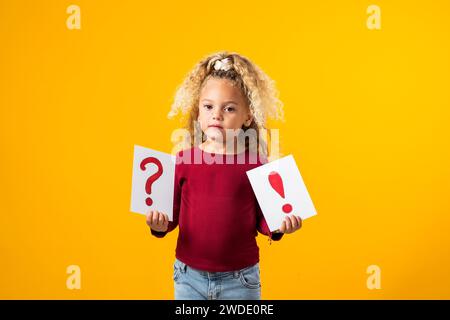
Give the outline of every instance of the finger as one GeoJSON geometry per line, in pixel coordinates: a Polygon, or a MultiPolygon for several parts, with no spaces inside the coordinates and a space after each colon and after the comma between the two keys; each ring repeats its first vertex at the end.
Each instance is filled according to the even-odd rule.
{"type": "Polygon", "coordinates": [[[288,233],[292,232],[292,228],[291,221],[288,216],[287,218],[286,216],[285,220],[286,224],[286,233],[288,233]]]}
{"type": "Polygon", "coordinates": [[[153,215],[153,211],[150,210],[147,214],[147,223],[152,223],[153,215]]]}
{"type": "Polygon", "coordinates": [[[299,229],[302,227],[302,220],[300,216],[295,216],[296,220],[297,218],[299,229]]]}
{"type": "Polygon", "coordinates": [[[279,230],[284,233],[285,233],[286,229],[286,226],[285,221],[283,221],[281,226],[279,230]]]}
{"type": "Polygon", "coordinates": [[[166,217],[166,224],[167,226],[170,222],[168,215],[166,215],[165,219],[166,217]]]}
{"type": "Polygon", "coordinates": [[[159,213],[159,219],[158,221],[160,225],[163,225],[164,223],[164,218],[165,220],[164,215],[164,214],[160,212],[159,213]]]}
{"type": "Polygon", "coordinates": [[[168,223],[169,219],[167,214],[163,214],[164,220],[163,224],[164,222],[164,224],[168,223]]]}
{"type": "Polygon", "coordinates": [[[158,211],[154,211],[152,222],[153,225],[157,225],[158,223],[159,218],[159,214],[158,211]]]}
{"type": "Polygon", "coordinates": [[[290,217],[292,227],[294,231],[295,230],[298,229],[298,220],[294,217],[296,216],[290,216],[289,219],[290,217]]]}

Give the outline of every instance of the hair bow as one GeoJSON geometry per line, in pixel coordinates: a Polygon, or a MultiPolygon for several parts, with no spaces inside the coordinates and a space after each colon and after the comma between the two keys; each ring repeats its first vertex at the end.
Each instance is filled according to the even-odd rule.
{"type": "Polygon", "coordinates": [[[223,58],[225,59],[217,60],[214,64],[214,69],[217,70],[221,70],[228,71],[232,67],[230,63],[229,62],[229,58],[223,58]]]}

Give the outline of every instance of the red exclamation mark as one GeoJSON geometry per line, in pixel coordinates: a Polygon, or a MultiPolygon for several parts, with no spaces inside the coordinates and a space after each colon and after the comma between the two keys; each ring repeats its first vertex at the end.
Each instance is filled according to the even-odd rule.
{"type": "MultiPolygon", "coordinates": [[[[284,199],[285,197],[283,183],[282,179],[279,173],[274,171],[273,171],[269,174],[268,179],[270,184],[275,191],[284,199]]],[[[284,205],[283,204],[282,211],[287,214],[291,212],[292,210],[292,206],[288,203],[284,205]]]]}

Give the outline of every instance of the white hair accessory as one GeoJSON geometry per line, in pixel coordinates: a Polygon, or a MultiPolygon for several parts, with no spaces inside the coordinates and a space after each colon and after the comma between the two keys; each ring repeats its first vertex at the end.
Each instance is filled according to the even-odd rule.
{"type": "Polygon", "coordinates": [[[223,58],[225,59],[217,60],[214,64],[214,69],[217,70],[222,70],[227,71],[232,68],[232,66],[229,58],[223,58]]]}

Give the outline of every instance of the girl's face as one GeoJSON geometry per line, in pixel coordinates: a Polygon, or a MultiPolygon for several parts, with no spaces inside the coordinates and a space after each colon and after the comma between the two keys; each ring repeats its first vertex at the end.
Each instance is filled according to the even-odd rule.
{"type": "Polygon", "coordinates": [[[223,79],[212,78],[207,80],[201,91],[199,102],[199,114],[198,119],[201,129],[210,140],[219,141],[224,142],[225,137],[225,129],[241,129],[243,125],[248,126],[251,124],[252,118],[249,107],[243,94],[239,88],[234,86],[229,80],[223,79]]]}

